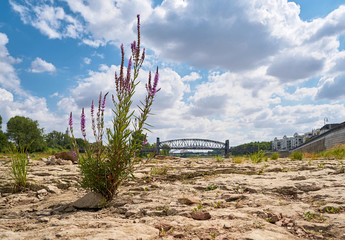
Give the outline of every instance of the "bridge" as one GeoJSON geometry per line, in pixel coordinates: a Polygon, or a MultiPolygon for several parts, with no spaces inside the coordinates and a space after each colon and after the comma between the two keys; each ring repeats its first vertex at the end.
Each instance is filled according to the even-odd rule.
{"type": "Polygon", "coordinates": [[[226,142],[221,142],[212,140],[204,139],[179,139],[163,141],[161,142],[159,138],[157,138],[156,147],[156,152],[159,153],[160,149],[164,149],[166,146],[170,149],[184,149],[205,150],[224,150],[226,158],[228,156],[229,156],[230,151],[229,144],[229,140],[224,141],[226,142]]]}

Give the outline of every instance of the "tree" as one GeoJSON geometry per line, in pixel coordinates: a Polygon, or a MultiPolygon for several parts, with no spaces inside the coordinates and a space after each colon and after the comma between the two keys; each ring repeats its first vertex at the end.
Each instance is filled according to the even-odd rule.
{"type": "Polygon", "coordinates": [[[7,137],[3,132],[1,129],[2,129],[2,118],[0,115],[0,152],[3,152],[7,150],[8,146],[8,141],[7,137]]]}
{"type": "Polygon", "coordinates": [[[161,152],[162,155],[168,156],[170,152],[170,147],[166,144],[165,143],[162,147],[161,152]]]}
{"type": "Polygon", "coordinates": [[[70,136],[66,133],[59,132],[54,130],[46,135],[45,137],[45,141],[46,141],[48,147],[52,148],[67,149],[71,149],[72,147],[72,140],[70,136]]]}
{"type": "Polygon", "coordinates": [[[261,151],[259,150],[270,151],[272,148],[272,142],[253,142],[244,144],[234,147],[232,147],[230,151],[231,151],[232,155],[243,155],[255,153],[261,151]]]}
{"type": "Polygon", "coordinates": [[[12,141],[22,150],[26,150],[30,152],[35,152],[44,150],[46,146],[43,136],[43,129],[38,128],[39,125],[38,122],[26,117],[20,116],[15,116],[10,119],[7,123],[7,134],[8,138],[12,141]]]}

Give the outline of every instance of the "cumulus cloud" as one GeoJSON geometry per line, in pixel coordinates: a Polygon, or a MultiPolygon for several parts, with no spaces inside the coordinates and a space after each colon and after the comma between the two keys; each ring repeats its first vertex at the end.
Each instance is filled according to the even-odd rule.
{"type": "Polygon", "coordinates": [[[13,94],[10,92],[4,89],[0,88],[0,102],[13,102],[13,94]]]}
{"type": "Polygon", "coordinates": [[[345,94],[345,74],[341,74],[334,78],[327,79],[320,87],[317,93],[317,99],[329,99],[333,100],[337,99],[344,98],[345,94]]]}
{"type": "Polygon", "coordinates": [[[311,28],[312,28],[314,32],[310,37],[309,41],[315,41],[325,37],[334,36],[345,33],[345,5],[341,5],[341,6],[333,11],[328,15],[325,18],[319,19],[314,20],[311,24],[311,28]]]}
{"type": "Polygon", "coordinates": [[[187,75],[182,78],[182,81],[186,82],[190,82],[198,80],[202,78],[199,73],[195,72],[191,72],[191,73],[187,75]]]}
{"type": "Polygon", "coordinates": [[[89,65],[91,63],[91,59],[86,57],[83,59],[85,64],[89,65]]]}
{"type": "Polygon", "coordinates": [[[313,77],[315,74],[319,73],[322,69],[324,64],[324,60],[314,58],[310,56],[296,55],[291,56],[280,56],[276,57],[276,61],[273,62],[267,70],[267,74],[273,76],[277,77],[281,82],[289,82],[313,77]]]}
{"type": "Polygon", "coordinates": [[[35,5],[34,3],[27,1],[21,4],[14,0],[10,0],[10,4],[15,11],[20,15],[21,19],[25,24],[29,24],[33,26],[39,30],[43,34],[47,36],[52,39],[56,38],[60,39],[64,37],[77,38],[83,33],[83,25],[75,18],[70,15],[66,14],[62,7],[56,7],[45,4],[40,3],[35,5]]]}
{"type": "Polygon", "coordinates": [[[55,72],[56,70],[55,66],[51,63],[49,63],[45,61],[38,57],[33,61],[32,60],[31,67],[30,71],[34,73],[51,72],[55,72]]]}
{"type": "Polygon", "coordinates": [[[225,95],[218,96],[214,95],[210,96],[198,99],[193,105],[191,109],[191,113],[195,116],[206,116],[213,115],[222,114],[223,111],[227,104],[227,96],[225,95]]]}
{"type": "Polygon", "coordinates": [[[20,81],[17,75],[13,66],[13,64],[17,63],[18,61],[10,55],[8,51],[6,46],[9,41],[9,40],[6,34],[0,32],[0,88],[1,86],[7,89],[10,89],[19,93],[19,92],[23,92],[23,91],[20,85],[20,81]]]}
{"type": "Polygon", "coordinates": [[[315,87],[308,88],[304,87],[300,88],[298,87],[295,91],[295,92],[291,94],[287,93],[283,96],[286,99],[292,101],[300,101],[306,98],[313,99],[314,99],[318,91],[319,90],[315,87]]]}
{"type": "Polygon", "coordinates": [[[17,74],[14,64],[18,63],[19,61],[11,56],[6,47],[6,45],[9,41],[6,34],[0,33],[0,106],[0,115],[2,116],[4,125],[11,117],[18,116],[25,116],[34,120],[38,120],[40,124],[46,131],[50,131],[55,130],[64,131],[67,123],[64,126],[64,117],[55,116],[47,107],[46,99],[34,96],[24,90],[21,85],[21,82],[17,74]]]}
{"type": "Polygon", "coordinates": [[[268,57],[276,53],[279,48],[279,42],[277,38],[271,35],[269,30],[263,23],[251,21],[248,15],[247,7],[238,1],[229,1],[223,0],[215,4],[211,1],[201,1],[192,0],[183,2],[186,4],[177,4],[181,1],[164,1],[161,6],[157,7],[150,18],[145,21],[145,28],[143,28],[143,34],[145,34],[147,43],[162,56],[173,61],[181,61],[190,62],[200,67],[222,68],[229,69],[236,71],[249,69],[257,66],[265,62],[268,57]]]}

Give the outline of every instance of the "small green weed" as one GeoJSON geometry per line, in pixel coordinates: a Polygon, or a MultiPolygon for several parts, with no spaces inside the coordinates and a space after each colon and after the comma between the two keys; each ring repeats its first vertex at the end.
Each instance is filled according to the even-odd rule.
{"type": "Polygon", "coordinates": [[[205,190],[206,191],[210,191],[214,190],[218,188],[216,185],[212,184],[208,186],[207,186],[205,190]]]}
{"type": "Polygon", "coordinates": [[[192,210],[194,211],[199,211],[202,207],[202,205],[198,205],[197,207],[192,210]]]}
{"type": "Polygon", "coordinates": [[[262,150],[261,150],[256,153],[251,154],[249,157],[253,164],[254,163],[259,163],[265,160],[265,156],[266,152],[262,150]]]}
{"type": "Polygon", "coordinates": [[[217,155],[216,160],[218,162],[224,162],[224,158],[220,157],[222,156],[217,155]]]}
{"type": "Polygon", "coordinates": [[[218,202],[214,204],[214,208],[220,208],[222,204],[222,202],[220,201],[216,201],[218,202]]]}
{"type": "Polygon", "coordinates": [[[309,211],[307,212],[306,212],[302,215],[304,215],[304,219],[308,221],[312,221],[321,222],[327,221],[326,220],[325,216],[324,218],[322,214],[314,213],[309,211]]]}
{"type": "Polygon", "coordinates": [[[236,157],[232,157],[232,162],[238,164],[242,163],[244,159],[242,158],[244,157],[237,156],[236,157]]]}
{"type": "Polygon", "coordinates": [[[296,151],[292,153],[293,154],[289,156],[291,160],[302,160],[303,158],[303,153],[301,152],[296,151]]]}
{"type": "Polygon", "coordinates": [[[168,167],[166,166],[162,166],[164,167],[154,167],[150,169],[150,175],[153,176],[162,175],[166,175],[168,171],[168,167]]]}
{"type": "Polygon", "coordinates": [[[272,160],[277,160],[279,158],[279,154],[276,152],[272,154],[271,157],[272,160]]]}
{"type": "Polygon", "coordinates": [[[20,151],[20,147],[15,147],[12,149],[10,149],[11,155],[11,160],[9,168],[10,168],[11,176],[12,178],[15,182],[15,187],[14,185],[15,190],[24,189],[27,185],[27,175],[28,167],[27,169],[28,160],[24,150],[20,151]]]}
{"type": "Polygon", "coordinates": [[[335,214],[340,212],[341,210],[342,209],[338,207],[338,208],[332,206],[328,206],[324,208],[320,211],[323,213],[326,213],[324,212],[328,213],[335,214]]]}

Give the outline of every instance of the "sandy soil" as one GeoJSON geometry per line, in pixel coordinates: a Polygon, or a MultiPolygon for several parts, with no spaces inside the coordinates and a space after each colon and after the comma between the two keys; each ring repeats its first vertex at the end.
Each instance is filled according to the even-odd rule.
{"type": "Polygon", "coordinates": [[[8,159],[0,159],[0,239],[131,239],[135,240],[154,239],[233,239],[258,240],[315,239],[345,239],[345,186],[344,161],[332,159],[292,161],[288,159],[271,160],[263,163],[255,164],[249,162],[233,163],[231,159],[226,159],[222,162],[218,162],[214,159],[183,159],[179,158],[153,159],[138,168],[135,173],[137,179],[126,182],[121,188],[116,198],[108,207],[98,210],[81,210],[74,207],[72,203],[84,196],[87,192],[79,187],[79,178],[78,167],[69,161],[50,159],[30,160],[29,179],[32,186],[30,190],[12,194],[8,174],[8,159]]]}

